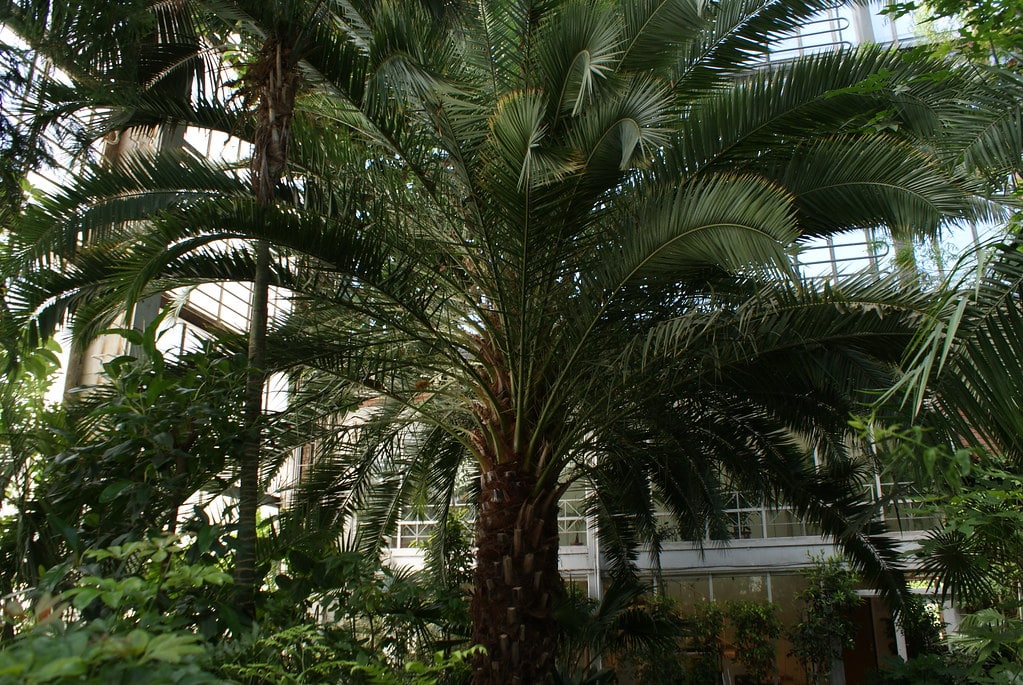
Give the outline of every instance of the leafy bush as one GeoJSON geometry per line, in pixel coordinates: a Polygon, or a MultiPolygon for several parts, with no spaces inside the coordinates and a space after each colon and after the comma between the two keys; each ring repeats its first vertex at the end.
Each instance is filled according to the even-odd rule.
{"type": "Polygon", "coordinates": [[[843,649],[853,647],[856,627],[851,614],[853,609],[863,601],[855,592],[856,576],[845,568],[840,559],[832,557],[828,559],[818,558],[806,573],[807,587],[796,596],[803,602],[799,623],[790,631],[790,639],[793,646],[792,653],[803,667],[809,684],[814,685],[830,682],[833,661],[841,656],[843,649]]]}
{"type": "MultiPolygon", "coordinates": [[[[154,685],[205,685],[225,682],[210,672],[208,648],[197,628],[205,613],[197,608],[211,606],[205,595],[230,582],[230,577],[215,565],[186,563],[183,549],[171,538],[158,538],[86,553],[82,569],[97,569],[105,564],[119,569],[130,564],[137,572],[130,575],[81,575],[69,589],[56,596],[43,592],[34,597],[34,607],[23,612],[7,612],[15,633],[0,650],[0,685],[94,683],[98,685],[128,685],[142,682],[154,685]]],[[[72,572],[69,564],[59,570],[64,573],[72,572]]]]}
{"type": "Polygon", "coordinates": [[[952,654],[946,652],[945,654],[924,654],[906,661],[899,659],[890,659],[871,677],[870,685],[948,685],[966,685],[973,682],[969,679],[967,665],[958,662],[952,654]]]}
{"type": "MultiPolygon", "coordinates": [[[[171,364],[156,348],[155,329],[146,332],[120,331],[144,353],[141,358],[125,355],[104,364],[106,383],[79,393],[67,406],[60,426],[36,432],[54,437],[24,461],[20,475],[29,482],[13,503],[17,513],[0,524],[0,572],[7,592],[39,583],[38,568],[53,568],[88,551],[181,531],[180,509],[191,498],[202,492],[204,501],[228,488],[236,443],[244,428],[236,408],[244,380],[243,360],[211,350],[193,353],[171,364]]],[[[195,533],[207,523],[198,509],[185,525],[195,533]]],[[[218,534],[206,540],[230,542],[230,538],[218,534]]]]}
{"type": "Polygon", "coordinates": [[[715,603],[709,602],[685,617],[689,633],[685,646],[684,670],[681,676],[681,684],[686,685],[702,685],[706,683],[716,682],[720,679],[721,663],[723,652],[721,637],[724,630],[724,611],[715,603]]]}
{"type": "Polygon", "coordinates": [[[734,638],[737,661],[743,665],[754,682],[761,683],[774,675],[776,671],[776,640],[782,635],[782,625],[777,615],[778,607],[773,603],[761,603],[745,600],[737,600],[726,603],[725,612],[735,631],[734,638]]]}

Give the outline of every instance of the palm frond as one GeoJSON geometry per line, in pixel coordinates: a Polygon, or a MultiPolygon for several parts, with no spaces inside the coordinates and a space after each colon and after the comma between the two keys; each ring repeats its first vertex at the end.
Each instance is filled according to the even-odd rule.
{"type": "Polygon", "coordinates": [[[678,50],[699,40],[701,36],[713,23],[709,18],[701,15],[699,4],[686,0],[644,0],[640,2],[621,3],[623,30],[620,65],[620,69],[631,70],[641,66],[645,69],[663,69],[676,65],[678,50]]]}
{"type": "Polygon", "coordinates": [[[1020,355],[1023,348],[1023,316],[1018,302],[1023,280],[1023,260],[1016,244],[999,245],[977,284],[965,283],[938,301],[929,315],[905,364],[908,372],[889,393],[888,397],[898,397],[918,412],[929,402],[930,420],[948,432],[979,446],[1001,450],[1018,460],[1023,451],[1019,439],[1021,424],[1017,405],[1020,355]]]}
{"type": "Polygon", "coordinates": [[[71,260],[84,242],[114,242],[139,236],[143,229],[140,223],[153,218],[168,208],[183,206],[202,198],[238,196],[247,192],[245,180],[229,168],[213,164],[188,153],[165,153],[150,159],[140,157],[126,159],[116,170],[92,164],[77,175],[70,186],[29,207],[11,228],[13,269],[31,268],[34,263],[46,264],[60,258],[71,260]]]}
{"type": "Polygon", "coordinates": [[[557,18],[546,24],[538,41],[541,52],[539,62],[544,72],[543,82],[557,88],[549,93],[549,97],[558,114],[576,116],[587,106],[595,103],[595,95],[614,70],[619,56],[620,48],[616,18],[609,8],[594,8],[591,4],[581,3],[568,3],[558,14],[557,18]]]}
{"type": "Polygon", "coordinates": [[[623,225],[615,239],[620,251],[613,263],[608,254],[608,274],[601,279],[603,288],[612,293],[632,281],[654,283],[661,279],[682,280],[687,272],[696,272],[712,267],[735,273],[769,268],[785,274],[792,268],[785,248],[798,236],[789,195],[779,188],[753,177],[723,176],[705,181],[682,185],[672,194],[648,198],[650,209],[641,211],[630,224],[623,225]]]}

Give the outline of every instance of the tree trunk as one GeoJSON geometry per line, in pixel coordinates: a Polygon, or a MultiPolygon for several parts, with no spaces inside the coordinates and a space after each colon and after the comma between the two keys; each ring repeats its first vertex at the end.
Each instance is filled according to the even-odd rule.
{"type": "MultiPolygon", "coordinates": [[[[269,244],[263,239],[254,243],[255,261],[252,297],[250,311],[245,409],[245,417],[248,433],[241,451],[239,469],[239,516],[234,578],[237,586],[239,608],[244,616],[254,617],[258,579],[255,575],[256,557],[256,526],[260,493],[260,462],[263,389],[266,381],[266,349],[270,263],[269,244]]],[[[298,84],[296,65],[290,50],[278,35],[266,39],[258,60],[250,66],[245,76],[245,96],[256,100],[254,143],[251,164],[253,194],[260,207],[269,207],[274,201],[278,182],[286,170],[290,140],[290,126],[298,84]]]]}
{"type": "Polygon", "coordinates": [[[552,603],[562,590],[558,567],[557,490],[536,490],[536,476],[519,471],[516,463],[504,463],[483,472],[480,505],[477,523],[477,562],[471,610],[473,643],[484,646],[487,651],[475,659],[473,680],[474,685],[516,683],[527,685],[545,682],[553,669],[557,643],[558,627],[552,611],[552,603]]]}
{"type": "Polygon", "coordinates": [[[269,266],[269,246],[264,240],[255,243],[255,269],[251,304],[244,417],[247,430],[239,461],[239,481],[238,522],[234,576],[240,613],[248,617],[254,617],[256,586],[257,579],[255,575],[256,557],[257,520],[260,492],[260,466],[262,409],[263,391],[266,379],[266,340],[268,317],[269,266]]]}

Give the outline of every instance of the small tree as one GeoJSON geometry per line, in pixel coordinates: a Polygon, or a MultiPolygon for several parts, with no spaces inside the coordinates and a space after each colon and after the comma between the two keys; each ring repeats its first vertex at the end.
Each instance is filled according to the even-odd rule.
{"type": "Polygon", "coordinates": [[[777,615],[778,606],[773,603],[760,603],[747,600],[738,600],[727,603],[725,612],[735,631],[736,660],[743,665],[754,682],[762,683],[776,673],[776,649],[775,642],[782,632],[782,625],[777,615]]]}
{"type": "Polygon", "coordinates": [[[808,583],[807,588],[796,596],[804,603],[800,622],[789,632],[793,647],[791,654],[797,658],[804,669],[808,685],[817,685],[829,682],[835,658],[840,658],[844,648],[852,647],[856,629],[850,613],[862,601],[854,589],[858,578],[847,569],[839,558],[833,557],[826,559],[822,556],[814,559],[813,567],[805,573],[808,583]]]}
{"type": "Polygon", "coordinates": [[[689,631],[685,662],[686,667],[681,682],[687,685],[698,685],[711,682],[716,682],[720,679],[721,663],[723,652],[721,638],[724,628],[724,612],[717,604],[710,602],[705,604],[686,617],[689,631]]]}

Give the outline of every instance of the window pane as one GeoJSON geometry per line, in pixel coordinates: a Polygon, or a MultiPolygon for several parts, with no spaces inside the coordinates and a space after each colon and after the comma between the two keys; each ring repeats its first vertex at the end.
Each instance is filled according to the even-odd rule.
{"type": "Polygon", "coordinates": [[[708,601],[710,596],[708,576],[667,576],[662,579],[664,594],[679,601],[682,607],[691,608],[708,601]]]}
{"type": "Polygon", "coordinates": [[[761,601],[767,601],[767,589],[765,575],[736,575],[732,576],[712,576],[713,597],[716,602],[725,602],[738,599],[761,601]]]}

